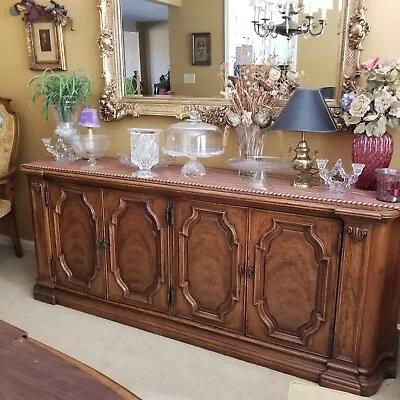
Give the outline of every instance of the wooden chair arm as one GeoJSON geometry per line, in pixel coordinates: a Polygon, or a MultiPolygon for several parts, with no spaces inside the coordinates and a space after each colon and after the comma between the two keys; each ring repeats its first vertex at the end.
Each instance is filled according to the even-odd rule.
{"type": "Polygon", "coordinates": [[[8,183],[12,178],[15,173],[16,173],[17,169],[16,167],[12,167],[6,174],[0,177],[0,185],[3,185],[8,183]]]}

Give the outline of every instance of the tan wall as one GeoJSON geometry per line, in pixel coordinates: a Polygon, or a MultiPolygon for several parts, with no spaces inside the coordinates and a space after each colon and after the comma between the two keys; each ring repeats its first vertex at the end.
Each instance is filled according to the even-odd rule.
{"type": "Polygon", "coordinates": [[[171,89],[177,96],[202,97],[219,96],[222,86],[222,81],[220,77],[220,67],[224,60],[224,4],[223,0],[182,0],[182,8],[175,8],[171,7],[169,10],[169,16],[171,75],[171,89]],[[196,32],[211,32],[211,66],[192,66],[191,34],[196,32]],[[184,84],[184,74],[196,74],[196,84],[184,84]]]}
{"type": "MultiPolygon", "coordinates": [[[[19,158],[20,163],[49,157],[41,142],[41,137],[53,136],[54,120],[44,121],[40,103],[31,105],[27,82],[36,73],[29,70],[24,27],[20,18],[10,16],[8,5],[0,8],[0,25],[4,34],[0,36],[0,46],[3,55],[0,65],[0,96],[13,98],[12,106],[21,118],[21,142],[19,158]]],[[[65,30],[65,43],[68,67],[69,71],[79,69],[87,71],[94,80],[95,88],[91,106],[96,106],[102,89],[100,52],[96,43],[99,32],[99,21],[96,0],[64,0],[63,2],[73,18],[76,31],[65,30]]],[[[368,17],[372,32],[365,43],[364,59],[374,56],[400,57],[400,49],[391,28],[397,24],[397,17],[400,13],[400,2],[396,0],[387,0],[386,9],[390,7],[391,13],[385,13],[379,3],[370,1],[368,17]]],[[[142,117],[138,119],[128,118],[118,122],[108,123],[102,122],[101,132],[116,137],[109,153],[116,156],[120,151],[129,151],[129,138],[126,129],[130,127],[145,127],[164,128],[176,121],[172,118],[142,117]]],[[[318,149],[320,158],[336,159],[340,157],[348,164],[351,158],[351,146],[352,136],[344,133],[334,134],[311,134],[307,135],[311,149],[318,149]]],[[[17,182],[17,210],[21,237],[32,239],[32,233],[29,198],[26,178],[19,174],[17,182]]],[[[277,155],[291,146],[295,146],[299,140],[299,134],[285,133],[281,144],[278,133],[272,132],[267,134],[266,155],[277,155]]],[[[228,145],[224,156],[216,157],[205,161],[205,165],[224,167],[226,159],[237,155],[237,147],[233,133],[229,139],[228,145]]],[[[393,167],[400,167],[400,148],[396,135],[396,144],[394,158],[392,163],[393,167]]],[[[322,68],[325,61],[321,58],[320,63],[322,68]]]]}
{"type": "Polygon", "coordinates": [[[304,73],[302,80],[302,86],[308,88],[318,88],[331,86],[335,88],[337,77],[337,70],[339,63],[339,45],[336,46],[332,43],[338,43],[339,22],[338,1],[336,0],[334,10],[329,10],[327,15],[328,21],[323,33],[320,37],[310,38],[299,37],[298,41],[297,58],[297,70],[304,73]]]}

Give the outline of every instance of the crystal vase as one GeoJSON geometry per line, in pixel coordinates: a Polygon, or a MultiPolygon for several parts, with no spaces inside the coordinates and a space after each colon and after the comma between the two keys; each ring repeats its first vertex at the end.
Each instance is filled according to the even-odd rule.
{"type": "Polygon", "coordinates": [[[382,137],[371,136],[369,137],[364,134],[359,134],[354,137],[352,148],[352,158],[354,163],[361,163],[366,165],[356,184],[356,187],[360,189],[373,191],[376,190],[376,182],[375,169],[380,168],[387,168],[390,164],[393,153],[393,136],[389,133],[385,133],[382,137]]]}
{"type": "MultiPolygon", "coordinates": [[[[235,128],[236,135],[238,144],[239,156],[241,158],[252,158],[261,156],[263,152],[264,142],[264,136],[265,132],[259,126],[255,124],[251,124],[249,125],[240,125],[235,128]]],[[[239,176],[246,178],[254,176],[254,172],[239,170],[239,176]]]]}
{"type": "Polygon", "coordinates": [[[76,102],[72,101],[67,101],[54,105],[54,113],[56,125],[55,134],[57,138],[63,139],[78,134],[77,127],[77,117],[76,102]]]}

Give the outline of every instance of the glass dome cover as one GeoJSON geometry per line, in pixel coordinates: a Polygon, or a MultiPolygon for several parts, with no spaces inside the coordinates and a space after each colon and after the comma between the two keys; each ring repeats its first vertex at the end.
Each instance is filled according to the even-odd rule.
{"type": "Polygon", "coordinates": [[[197,111],[192,111],[188,120],[170,126],[167,131],[165,145],[163,149],[164,153],[171,156],[182,156],[189,157],[190,161],[182,168],[182,174],[188,176],[200,176],[205,175],[205,168],[195,159],[200,158],[205,158],[223,154],[223,136],[221,131],[217,126],[201,121],[197,111]]]}

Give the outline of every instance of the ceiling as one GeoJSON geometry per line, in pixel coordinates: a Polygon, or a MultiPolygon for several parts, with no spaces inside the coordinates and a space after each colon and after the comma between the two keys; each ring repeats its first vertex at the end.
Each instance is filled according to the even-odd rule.
{"type": "Polygon", "coordinates": [[[139,22],[156,21],[164,21],[168,20],[168,6],[145,0],[121,0],[122,16],[124,20],[131,20],[139,22]]]}

